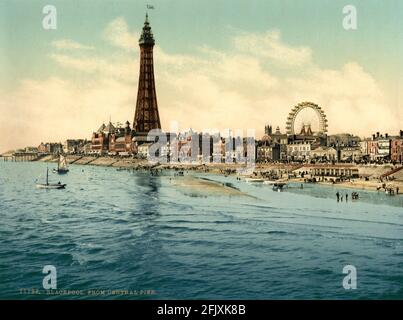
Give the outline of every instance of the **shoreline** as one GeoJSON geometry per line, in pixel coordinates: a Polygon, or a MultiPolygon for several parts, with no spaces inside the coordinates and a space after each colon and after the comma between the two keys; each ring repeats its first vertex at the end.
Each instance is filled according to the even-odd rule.
{"type": "MultiPolygon", "coordinates": [[[[84,165],[108,167],[125,170],[156,170],[189,171],[214,174],[229,175],[237,175],[237,169],[245,168],[245,165],[220,163],[198,164],[185,164],[177,163],[166,164],[150,163],[145,159],[122,158],[83,156],[69,155],[66,157],[68,165],[84,165]]],[[[276,172],[282,174],[278,181],[294,183],[305,183],[303,178],[288,178],[288,174],[291,174],[295,172],[307,170],[309,166],[308,164],[298,165],[294,164],[272,163],[266,164],[256,164],[254,171],[257,175],[243,175],[245,178],[253,176],[260,177],[266,172],[276,172]],[[286,175],[285,179],[282,175],[286,175]]],[[[348,181],[333,183],[321,181],[316,182],[316,184],[360,190],[377,191],[377,187],[384,183],[395,190],[399,188],[399,195],[403,194],[403,180],[400,179],[380,182],[374,177],[367,181],[358,178],[348,181]]],[[[390,166],[385,165],[383,166],[356,166],[363,171],[366,176],[372,171],[374,176],[379,176],[384,172],[390,171],[390,166]]],[[[52,155],[48,155],[41,158],[29,161],[30,162],[38,162],[57,163],[57,157],[52,155]]],[[[399,177],[402,176],[403,170],[400,170],[399,177]]],[[[382,188],[379,192],[385,192],[382,188]]]]}

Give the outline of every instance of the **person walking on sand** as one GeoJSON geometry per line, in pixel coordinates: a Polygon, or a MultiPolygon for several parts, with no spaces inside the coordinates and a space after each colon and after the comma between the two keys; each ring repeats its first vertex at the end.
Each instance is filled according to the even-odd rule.
{"type": "Polygon", "coordinates": [[[346,192],[345,199],[346,197],[346,202],[348,202],[348,194],[346,192]]]}
{"type": "Polygon", "coordinates": [[[343,195],[341,195],[341,202],[343,202],[343,195]]]}
{"type": "Polygon", "coordinates": [[[396,187],[396,193],[398,196],[399,192],[399,187],[396,187]]]}
{"type": "Polygon", "coordinates": [[[340,199],[340,195],[339,192],[336,193],[337,201],[338,203],[340,199]]]}

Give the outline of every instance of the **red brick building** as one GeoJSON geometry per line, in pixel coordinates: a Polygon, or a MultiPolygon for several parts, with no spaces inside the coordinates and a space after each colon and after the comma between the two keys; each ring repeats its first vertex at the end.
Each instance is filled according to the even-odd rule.
{"type": "Polygon", "coordinates": [[[131,131],[130,124],[127,120],[126,125],[127,126],[123,129],[124,128],[116,128],[115,132],[110,135],[109,146],[109,152],[113,154],[132,154],[134,149],[133,146],[132,136],[131,131]]]}
{"type": "Polygon", "coordinates": [[[101,155],[108,153],[109,149],[109,143],[111,136],[111,135],[115,133],[116,129],[110,121],[107,127],[104,123],[98,130],[99,131],[94,132],[92,136],[91,147],[91,153],[93,153],[101,155]]]}
{"type": "Polygon", "coordinates": [[[392,162],[401,163],[403,162],[403,132],[401,129],[400,131],[400,135],[396,137],[393,137],[391,141],[391,160],[392,162]]]}
{"type": "Polygon", "coordinates": [[[125,154],[129,155],[134,153],[134,145],[132,137],[132,131],[130,127],[130,123],[127,121],[124,128],[118,124],[116,127],[110,122],[107,126],[104,123],[97,131],[93,133],[92,137],[91,146],[91,153],[100,154],[98,155],[108,154],[112,155],[125,154]]]}

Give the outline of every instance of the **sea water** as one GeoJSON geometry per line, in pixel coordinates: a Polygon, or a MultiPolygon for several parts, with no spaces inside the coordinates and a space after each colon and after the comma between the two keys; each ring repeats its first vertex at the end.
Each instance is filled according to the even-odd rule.
{"type": "Polygon", "coordinates": [[[187,173],[227,184],[243,192],[245,196],[199,195],[195,190],[188,194],[172,182],[177,178],[168,172],[156,177],[143,172],[119,171],[113,168],[71,165],[67,175],[50,174],[50,181],[66,183],[66,190],[46,190],[34,188],[36,182],[42,183],[45,178],[47,165],[51,170],[53,165],[36,162],[0,162],[0,299],[368,299],[403,298],[403,215],[402,196],[393,197],[369,191],[359,191],[359,201],[351,201],[352,190],[305,184],[302,190],[297,183],[284,192],[274,192],[269,185],[256,185],[217,175],[187,173]],[[53,295],[43,291],[43,267],[53,265],[57,271],[57,291],[53,295]],[[348,290],[343,287],[343,268],[347,265],[355,266],[357,273],[357,288],[348,290]],[[349,201],[336,202],[336,191],[350,194],[349,201]],[[66,294],[67,290],[76,291],[83,294],[66,294]]]}

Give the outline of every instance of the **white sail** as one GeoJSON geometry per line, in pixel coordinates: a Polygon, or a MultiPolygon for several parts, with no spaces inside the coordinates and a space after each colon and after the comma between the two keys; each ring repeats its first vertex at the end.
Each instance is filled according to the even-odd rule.
{"type": "Polygon", "coordinates": [[[60,156],[58,165],[58,169],[61,170],[67,170],[68,168],[68,166],[67,161],[65,156],[61,155],[60,156]]]}

